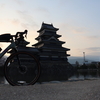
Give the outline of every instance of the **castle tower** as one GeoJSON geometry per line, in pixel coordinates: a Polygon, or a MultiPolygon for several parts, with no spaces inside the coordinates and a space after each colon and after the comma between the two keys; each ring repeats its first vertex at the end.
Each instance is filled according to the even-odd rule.
{"type": "Polygon", "coordinates": [[[42,25],[40,29],[40,30],[37,31],[39,34],[37,38],[35,38],[38,42],[35,44],[31,46],[35,46],[35,48],[38,48],[40,52],[40,61],[44,61],[42,60],[47,61],[67,61],[67,56],[71,56],[68,54],[66,54],[70,49],[62,47],[62,46],[65,42],[59,40],[59,39],[61,36],[62,35],[58,35],[57,32],[59,29],[54,27],[52,24],[50,24],[42,23],[42,25]]]}

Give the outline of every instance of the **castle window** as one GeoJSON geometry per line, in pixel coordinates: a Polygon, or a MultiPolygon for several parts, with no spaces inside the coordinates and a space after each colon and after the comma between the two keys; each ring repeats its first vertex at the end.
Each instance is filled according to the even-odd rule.
{"type": "Polygon", "coordinates": [[[68,60],[67,59],[67,57],[65,56],[61,56],[61,60],[64,61],[68,60]]]}
{"type": "Polygon", "coordinates": [[[59,59],[59,57],[57,56],[52,56],[52,60],[54,61],[58,61],[59,59]]]}
{"type": "Polygon", "coordinates": [[[48,56],[42,56],[41,55],[40,60],[45,61],[50,60],[50,57],[48,56]]]}

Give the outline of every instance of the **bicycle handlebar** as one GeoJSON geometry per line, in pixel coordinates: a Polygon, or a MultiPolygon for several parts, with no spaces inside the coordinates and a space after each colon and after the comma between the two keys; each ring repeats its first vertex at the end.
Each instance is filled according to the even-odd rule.
{"type": "Polygon", "coordinates": [[[17,32],[15,36],[15,40],[19,38],[22,39],[24,38],[24,35],[27,39],[27,32],[29,31],[25,30],[24,32],[17,32]]]}
{"type": "Polygon", "coordinates": [[[12,35],[10,36],[15,37],[17,35],[12,35]]]}
{"type": "Polygon", "coordinates": [[[0,37],[0,42],[4,41],[5,42],[11,42],[11,38],[13,40],[18,40],[16,39],[20,40],[24,38],[24,36],[27,37],[27,32],[29,31],[25,30],[24,32],[17,32],[16,35],[12,35],[9,33],[1,34],[0,37]],[[13,39],[14,36],[15,39],[13,39]]]}

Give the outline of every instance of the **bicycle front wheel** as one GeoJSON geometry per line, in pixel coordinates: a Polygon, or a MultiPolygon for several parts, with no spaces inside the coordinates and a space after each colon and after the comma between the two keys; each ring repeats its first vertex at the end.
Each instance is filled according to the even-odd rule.
{"type": "Polygon", "coordinates": [[[38,79],[40,74],[40,66],[39,62],[32,54],[25,52],[19,52],[12,54],[7,60],[5,64],[4,70],[5,76],[5,77],[10,84],[14,86],[17,85],[17,86],[24,85],[32,85],[37,82],[38,79]]]}

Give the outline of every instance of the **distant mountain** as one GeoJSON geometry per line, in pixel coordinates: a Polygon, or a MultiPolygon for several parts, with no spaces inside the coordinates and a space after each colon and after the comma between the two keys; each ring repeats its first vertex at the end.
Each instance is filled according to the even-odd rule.
{"type": "MultiPolygon", "coordinates": [[[[79,63],[79,64],[83,64],[84,60],[82,57],[68,57],[68,62],[71,64],[75,64],[77,60],[79,63]]],[[[86,59],[86,63],[90,63],[94,61],[92,60],[90,60],[86,59]]]]}

